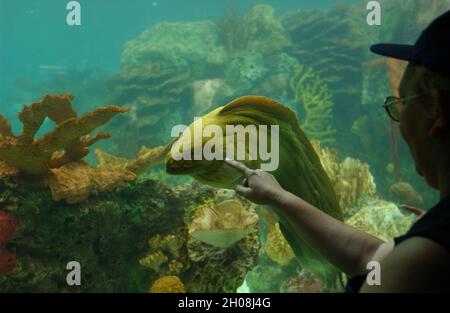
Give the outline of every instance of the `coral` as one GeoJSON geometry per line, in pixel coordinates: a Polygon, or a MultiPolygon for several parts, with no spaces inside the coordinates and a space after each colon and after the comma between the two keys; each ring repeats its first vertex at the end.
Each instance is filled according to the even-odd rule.
{"type": "Polygon", "coordinates": [[[330,125],[333,117],[333,105],[332,98],[327,86],[315,72],[310,68],[301,65],[295,69],[290,80],[290,86],[297,104],[302,108],[305,113],[303,121],[302,127],[310,139],[318,140],[324,144],[330,143],[335,141],[334,136],[336,130],[330,125]]]}
{"type": "Polygon", "coordinates": [[[312,144],[320,158],[322,165],[330,179],[339,202],[339,204],[346,214],[347,212],[357,204],[357,200],[362,196],[372,196],[376,194],[376,188],[372,174],[370,173],[368,164],[362,162],[356,159],[348,157],[340,161],[337,150],[329,148],[321,148],[319,142],[313,140],[312,144]]]}
{"type": "Polygon", "coordinates": [[[185,287],[184,285],[178,276],[163,276],[155,281],[150,288],[149,292],[152,293],[185,293],[185,287]]]}
{"type": "Polygon", "coordinates": [[[263,250],[271,260],[275,262],[281,266],[285,266],[286,265],[295,258],[295,255],[288,243],[281,232],[281,231],[277,222],[274,227],[269,231],[267,236],[267,240],[264,246],[263,245],[263,250]]]}
{"type": "Polygon", "coordinates": [[[16,222],[14,216],[10,213],[7,212],[3,210],[0,210],[0,247],[4,246],[6,242],[10,239],[16,230],[16,222]]]}
{"type": "Polygon", "coordinates": [[[187,263],[182,252],[185,239],[177,236],[173,234],[169,234],[164,236],[157,234],[148,240],[149,252],[138,261],[141,265],[150,269],[156,273],[170,275],[175,274],[179,274],[184,270],[187,263]]]}
{"type": "Polygon", "coordinates": [[[9,124],[5,118],[0,118],[1,129],[0,140],[0,177],[28,175],[30,179],[20,181],[26,185],[31,182],[49,186],[55,201],[64,199],[69,203],[84,201],[91,193],[112,189],[124,182],[134,179],[134,174],[128,172],[91,168],[82,160],[89,152],[88,147],[102,139],[109,138],[109,134],[105,132],[100,132],[94,136],[87,135],[92,131],[106,123],[113,117],[119,113],[128,112],[126,108],[113,105],[105,106],[79,117],[71,106],[72,96],[68,94],[60,95],[45,95],[42,101],[23,108],[19,114],[19,118],[23,125],[22,133],[18,136],[13,135],[9,124]],[[37,132],[46,118],[48,118],[56,123],[55,129],[39,139],[35,138],[37,132]]]}
{"type": "Polygon", "coordinates": [[[158,251],[147,255],[139,260],[139,264],[146,267],[151,269],[156,272],[160,272],[161,270],[161,266],[166,263],[168,262],[168,257],[161,252],[162,251],[158,251]]]}
{"type": "Polygon", "coordinates": [[[48,173],[50,168],[58,168],[65,164],[78,161],[88,154],[88,147],[99,140],[110,137],[106,132],[100,132],[92,137],[87,134],[106,123],[117,114],[127,112],[126,108],[111,105],[99,108],[78,118],[70,103],[74,97],[67,94],[53,96],[45,95],[42,101],[34,103],[30,106],[24,108],[19,114],[19,118],[23,125],[22,133],[18,136],[13,135],[9,124],[4,118],[0,119],[1,126],[0,149],[0,158],[10,166],[17,169],[22,173],[35,175],[48,173]],[[56,123],[55,129],[39,140],[34,137],[45,119],[48,118],[56,123]],[[59,151],[64,148],[64,152],[59,151]]]}
{"type": "Polygon", "coordinates": [[[368,198],[358,205],[358,210],[355,214],[345,221],[345,223],[374,236],[382,240],[387,241],[399,236],[405,234],[412,225],[416,219],[416,215],[409,213],[406,214],[400,211],[398,207],[394,203],[374,198],[368,198]]]}
{"type": "Polygon", "coordinates": [[[230,247],[243,238],[253,229],[258,220],[257,214],[247,211],[238,200],[226,200],[222,202],[211,206],[200,207],[193,217],[189,229],[189,234],[196,239],[216,247],[225,248],[230,247]]]}
{"type": "Polygon", "coordinates": [[[230,248],[220,248],[212,246],[190,237],[188,241],[188,252],[190,263],[190,268],[186,275],[189,279],[185,281],[187,288],[190,292],[236,292],[236,290],[244,281],[247,272],[256,265],[259,248],[258,228],[254,227],[249,234],[230,248]]]}
{"type": "Polygon", "coordinates": [[[409,183],[403,182],[396,182],[388,189],[393,199],[401,204],[405,204],[416,207],[419,207],[423,205],[423,199],[421,195],[415,191],[413,187],[409,183]]]}

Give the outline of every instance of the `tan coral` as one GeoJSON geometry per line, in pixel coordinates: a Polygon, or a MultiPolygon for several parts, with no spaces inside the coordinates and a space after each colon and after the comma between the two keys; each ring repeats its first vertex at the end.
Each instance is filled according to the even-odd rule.
{"type": "Polygon", "coordinates": [[[26,107],[19,113],[19,118],[23,125],[22,133],[18,136],[13,135],[9,124],[5,118],[0,118],[0,158],[10,166],[25,174],[39,175],[48,173],[49,168],[56,168],[68,163],[78,161],[88,154],[88,147],[100,139],[108,138],[108,134],[103,131],[92,137],[87,134],[109,121],[115,114],[126,112],[126,108],[113,105],[101,107],[78,118],[75,112],[71,106],[72,96],[68,94],[60,95],[45,95],[43,100],[26,107]],[[46,118],[53,120],[56,124],[56,128],[40,139],[35,138],[37,132],[46,118]]]}
{"type": "Polygon", "coordinates": [[[368,164],[352,158],[346,157],[342,162],[339,157],[337,150],[328,148],[321,148],[319,142],[313,140],[312,144],[318,154],[324,168],[331,181],[341,207],[346,212],[351,208],[355,206],[358,199],[362,196],[372,196],[376,194],[376,186],[373,177],[370,172],[368,164]]]}
{"type": "Polygon", "coordinates": [[[136,176],[131,172],[116,170],[111,170],[99,168],[93,168],[82,162],[73,162],[64,165],[58,168],[52,169],[48,179],[48,184],[51,191],[53,200],[58,201],[62,199],[66,200],[67,203],[77,203],[86,200],[90,194],[97,192],[101,192],[113,189],[125,182],[133,180],[136,176]]]}
{"type": "Polygon", "coordinates": [[[163,276],[155,281],[150,288],[149,293],[185,293],[185,287],[184,285],[178,276],[163,276]]]}
{"type": "Polygon", "coordinates": [[[273,228],[269,231],[267,236],[267,240],[263,248],[264,251],[271,260],[282,266],[287,265],[293,258],[294,260],[295,255],[292,249],[289,244],[286,240],[281,232],[280,227],[277,222],[273,228]]]}
{"type": "Polygon", "coordinates": [[[257,214],[249,211],[244,208],[240,201],[236,200],[226,200],[218,204],[210,206],[204,206],[199,208],[195,214],[189,227],[189,234],[196,239],[214,246],[222,248],[226,248],[230,247],[243,238],[250,232],[258,220],[257,214]]]}

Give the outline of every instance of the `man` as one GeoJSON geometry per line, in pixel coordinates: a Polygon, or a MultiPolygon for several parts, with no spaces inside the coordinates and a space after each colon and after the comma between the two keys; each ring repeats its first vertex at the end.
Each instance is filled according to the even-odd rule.
{"type": "Polygon", "coordinates": [[[408,233],[389,242],[384,242],[379,239],[355,229],[327,215],[313,206],[283,189],[271,174],[258,170],[252,170],[237,162],[228,160],[226,162],[245,176],[244,182],[236,187],[236,191],[254,202],[272,205],[285,215],[300,236],[338,268],[352,277],[347,287],[347,291],[374,292],[433,292],[450,291],[450,40],[450,10],[439,17],[424,30],[415,45],[378,44],[371,47],[372,52],[399,59],[409,61],[399,88],[400,98],[388,97],[384,105],[390,117],[399,123],[402,136],[408,144],[418,172],[432,188],[438,189],[440,193],[440,202],[415,223],[408,233]],[[369,286],[365,280],[367,262],[374,260],[381,263],[381,285],[369,286]]]}

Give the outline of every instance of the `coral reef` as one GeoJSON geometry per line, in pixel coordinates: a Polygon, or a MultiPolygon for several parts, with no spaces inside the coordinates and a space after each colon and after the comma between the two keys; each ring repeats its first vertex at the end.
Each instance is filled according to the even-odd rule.
{"type": "Polygon", "coordinates": [[[162,275],[142,266],[136,261],[147,252],[147,240],[158,234],[188,233],[184,222],[184,206],[171,190],[157,182],[150,180],[133,181],[123,185],[113,191],[107,191],[90,197],[85,202],[70,205],[53,201],[47,188],[40,186],[24,186],[1,179],[0,184],[0,198],[9,201],[8,209],[15,217],[19,226],[15,234],[8,242],[8,249],[17,256],[17,265],[15,270],[7,275],[0,276],[0,292],[148,292],[149,281],[153,281],[162,275]],[[74,287],[68,286],[65,282],[67,263],[73,260],[80,262],[83,270],[83,280],[81,286],[74,287]]]}
{"type": "Polygon", "coordinates": [[[270,259],[276,263],[281,266],[285,266],[286,265],[295,258],[295,255],[288,243],[281,232],[280,228],[277,222],[269,232],[268,231],[266,242],[262,249],[270,259]]]}
{"type": "Polygon", "coordinates": [[[419,207],[423,205],[423,199],[421,195],[417,193],[414,189],[409,183],[403,182],[397,182],[392,185],[389,189],[390,194],[393,199],[401,204],[405,204],[416,207],[419,207]]]}
{"type": "Polygon", "coordinates": [[[150,288],[149,293],[185,293],[185,287],[179,277],[175,276],[171,275],[173,276],[164,276],[158,279],[154,282],[150,288]]]}
{"type": "Polygon", "coordinates": [[[89,194],[114,188],[126,181],[134,179],[134,175],[121,171],[114,171],[90,168],[82,159],[89,153],[88,147],[98,141],[109,137],[108,133],[100,132],[94,136],[89,136],[90,132],[106,123],[113,117],[119,113],[127,112],[126,108],[112,105],[99,108],[78,118],[71,104],[73,97],[67,93],[60,95],[45,95],[42,101],[23,108],[19,114],[19,118],[23,125],[22,133],[18,136],[13,135],[10,125],[4,117],[0,118],[1,129],[0,140],[0,167],[1,171],[0,176],[21,176],[24,184],[31,182],[50,186],[54,201],[65,199],[69,204],[85,200],[89,194]],[[39,139],[35,138],[37,132],[46,118],[48,118],[56,123],[55,129],[39,139]],[[28,179],[24,179],[24,175],[28,175],[28,179]]]}
{"type": "Polygon", "coordinates": [[[323,144],[327,144],[335,141],[334,136],[336,131],[331,124],[333,116],[333,106],[332,97],[327,86],[315,72],[310,68],[300,65],[293,72],[290,82],[290,86],[297,104],[303,109],[304,115],[302,127],[310,139],[318,140],[323,144]]]}
{"type": "Polygon", "coordinates": [[[359,210],[344,222],[360,230],[370,234],[382,240],[387,241],[399,236],[405,234],[412,225],[416,219],[416,215],[409,213],[404,213],[393,203],[375,198],[367,198],[358,205],[359,210]]]}
{"type": "Polygon", "coordinates": [[[363,196],[374,196],[376,193],[376,188],[372,174],[370,173],[368,164],[362,162],[356,159],[346,157],[344,160],[340,160],[337,150],[329,148],[321,148],[319,142],[313,140],[312,144],[320,158],[322,165],[331,181],[334,190],[338,199],[340,207],[347,213],[357,204],[357,200],[363,196]]]}
{"type": "Polygon", "coordinates": [[[212,206],[208,206],[200,207],[195,213],[189,226],[189,235],[201,241],[219,248],[226,248],[230,247],[243,238],[253,230],[258,220],[257,214],[250,212],[244,208],[240,201],[236,200],[226,200],[212,206]]]}

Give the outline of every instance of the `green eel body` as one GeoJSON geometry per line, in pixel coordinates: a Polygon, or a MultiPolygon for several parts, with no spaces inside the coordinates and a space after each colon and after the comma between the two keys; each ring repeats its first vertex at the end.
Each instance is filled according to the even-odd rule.
{"type": "MultiPolygon", "coordinates": [[[[244,96],[233,101],[224,107],[220,107],[202,117],[202,127],[209,125],[217,125],[221,127],[225,135],[225,125],[279,125],[279,167],[272,173],[283,188],[337,219],[342,220],[342,214],[337,199],[330,181],[314,149],[301,129],[295,113],[290,109],[268,98],[259,96],[244,96]]],[[[180,153],[172,151],[166,156],[166,169],[168,173],[190,175],[199,182],[210,185],[223,188],[232,188],[243,179],[240,174],[220,160],[176,160],[174,153],[180,153]]],[[[339,272],[319,254],[305,243],[296,233],[285,217],[272,207],[277,216],[282,232],[294,251],[302,267],[318,276],[327,287],[335,286],[339,272]]],[[[192,136],[194,129],[193,123],[189,127],[189,131],[184,131],[178,139],[178,144],[189,139],[191,144],[190,149],[195,148],[192,136]]],[[[241,162],[254,169],[259,167],[262,162],[258,159],[249,161],[247,153],[247,159],[241,162]]],[[[203,137],[201,144],[205,144],[211,137],[203,137]]]]}

